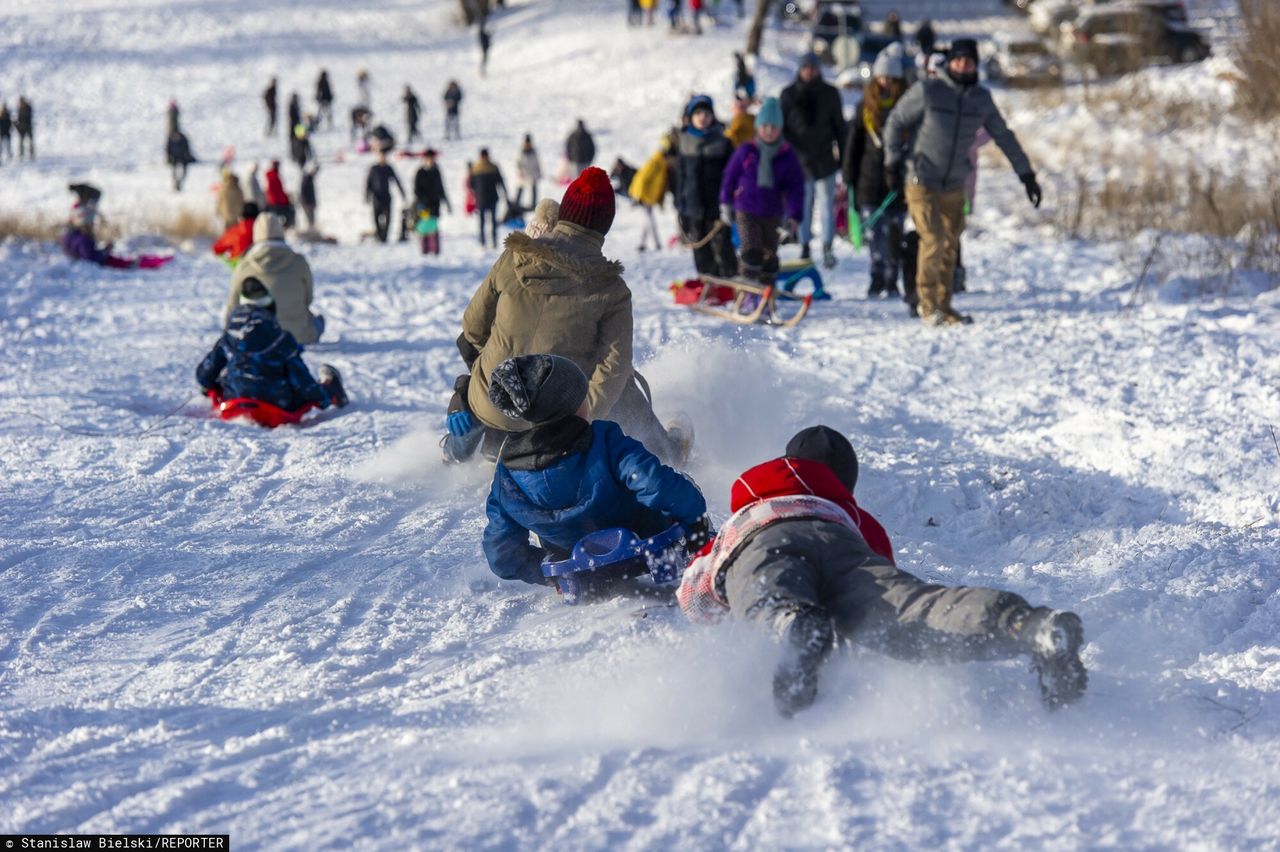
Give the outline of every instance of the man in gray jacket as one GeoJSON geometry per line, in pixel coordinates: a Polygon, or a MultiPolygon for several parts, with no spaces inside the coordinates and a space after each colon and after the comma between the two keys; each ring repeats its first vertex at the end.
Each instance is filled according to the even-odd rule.
{"type": "Polygon", "coordinates": [[[890,114],[885,131],[885,168],[888,187],[904,194],[920,239],[917,272],[920,317],[935,325],[969,323],[972,319],[955,311],[950,304],[959,237],[964,228],[965,182],[971,167],[967,154],[979,129],[984,127],[1008,159],[1025,186],[1029,201],[1038,208],[1042,194],[1029,161],[995,104],[989,90],[977,82],[977,43],[971,39],[953,41],[943,75],[922,81],[905,94],[890,114]]]}

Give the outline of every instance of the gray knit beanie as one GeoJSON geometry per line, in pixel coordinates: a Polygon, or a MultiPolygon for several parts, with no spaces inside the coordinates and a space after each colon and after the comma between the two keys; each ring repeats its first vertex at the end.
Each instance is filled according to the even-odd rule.
{"type": "Polygon", "coordinates": [[[574,414],[587,396],[588,382],[581,369],[571,360],[558,355],[539,354],[518,356],[505,360],[495,368],[490,376],[489,399],[505,416],[535,424],[551,422],[574,414]]]}

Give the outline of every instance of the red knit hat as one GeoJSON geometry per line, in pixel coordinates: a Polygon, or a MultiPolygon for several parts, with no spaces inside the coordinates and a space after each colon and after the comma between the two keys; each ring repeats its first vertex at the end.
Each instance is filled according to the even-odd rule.
{"type": "Polygon", "coordinates": [[[615,215],[615,195],[610,179],[605,171],[597,167],[588,167],[567,188],[560,205],[559,218],[599,232],[604,235],[609,231],[615,215]]]}

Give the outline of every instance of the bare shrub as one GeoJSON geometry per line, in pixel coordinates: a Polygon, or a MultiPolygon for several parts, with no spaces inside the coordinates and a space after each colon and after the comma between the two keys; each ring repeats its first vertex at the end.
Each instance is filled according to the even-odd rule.
{"type": "Polygon", "coordinates": [[[1238,89],[1241,108],[1256,116],[1265,117],[1280,115],[1280,25],[1280,4],[1273,0],[1238,0],[1242,31],[1237,60],[1243,79],[1238,89]]]}

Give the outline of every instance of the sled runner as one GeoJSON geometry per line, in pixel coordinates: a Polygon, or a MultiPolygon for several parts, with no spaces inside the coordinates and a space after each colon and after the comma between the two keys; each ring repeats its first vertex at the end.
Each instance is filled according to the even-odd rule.
{"type": "Polygon", "coordinates": [[[577,543],[567,558],[559,560],[545,558],[542,564],[543,576],[553,581],[564,602],[571,605],[622,591],[636,591],[648,589],[672,584],[679,580],[685,564],[683,543],[687,532],[682,525],[676,524],[646,540],[623,528],[611,528],[590,533],[577,543]]]}
{"type": "Polygon", "coordinates": [[[783,327],[793,327],[803,319],[814,299],[824,297],[817,295],[819,288],[814,293],[801,296],[785,289],[790,280],[771,286],[738,279],[728,279],[705,275],[699,278],[673,283],[671,289],[677,304],[684,304],[696,311],[746,325],[758,323],[783,327]]]}
{"type": "Polygon", "coordinates": [[[311,402],[293,411],[284,410],[268,402],[247,398],[236,398],[225,400],[214,390],[208,394],[214,413],[220,418],[227,421],[239,418],[247,418],[266,428],[275,428],[282,425],[299,423],[304,415],[315,407],[311,402]]]}

